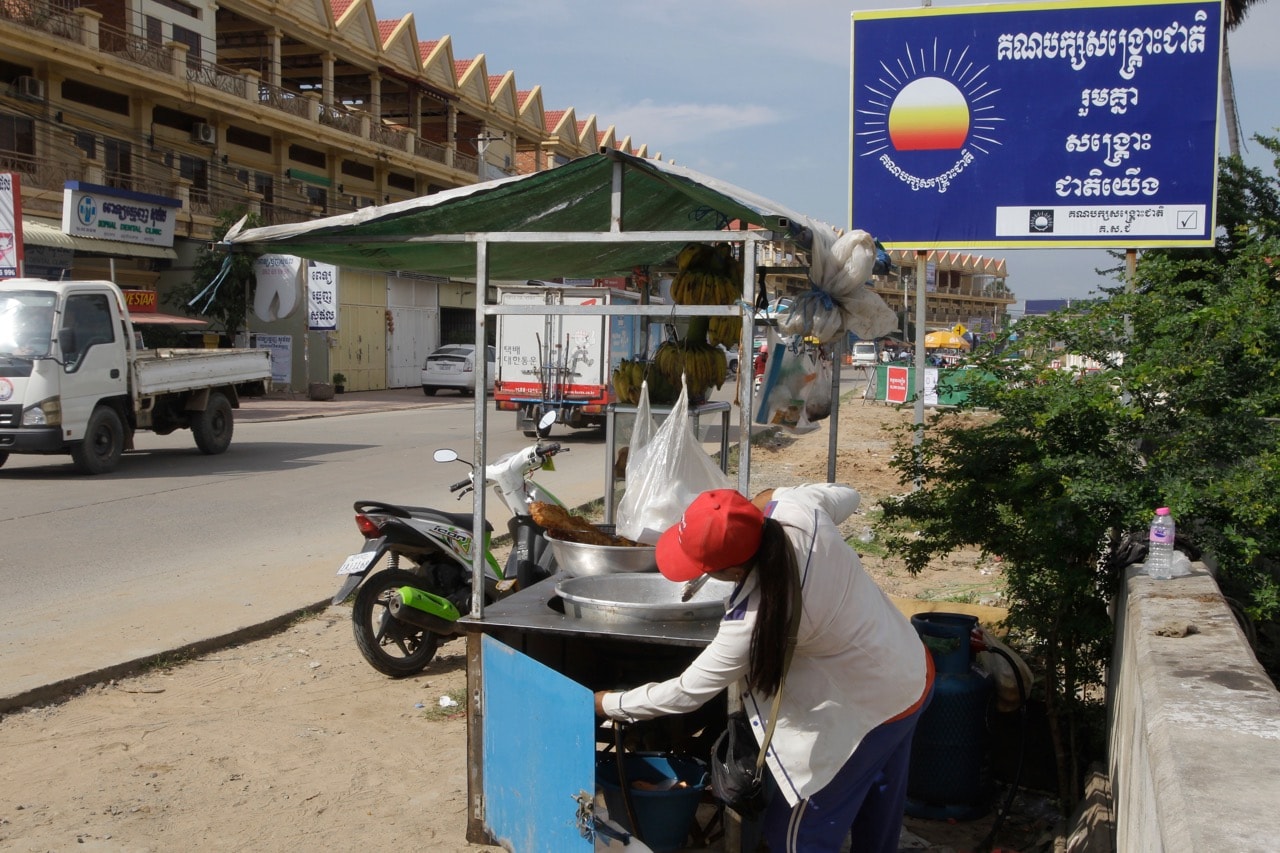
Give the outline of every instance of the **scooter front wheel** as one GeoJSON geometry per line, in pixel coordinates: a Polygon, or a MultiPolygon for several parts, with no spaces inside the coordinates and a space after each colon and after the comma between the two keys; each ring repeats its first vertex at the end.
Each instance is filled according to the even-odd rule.
{"type": "Polygon", "coordinates": [[[361,654],[374,669],[393,678],[401,678],[416,674],[426,667],[434,656],[440,637],[429,630],[400,621],[393,616],[389,609],[390,596],[403,586],[423,587],[424,576],[401,569],[386,569],[375,573],[362,584],[353,602],[352,613],[354,638],[361,654]]]}

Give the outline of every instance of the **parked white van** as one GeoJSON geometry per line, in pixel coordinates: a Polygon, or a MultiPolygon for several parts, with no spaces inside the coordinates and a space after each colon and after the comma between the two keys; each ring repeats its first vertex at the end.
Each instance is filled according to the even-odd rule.
{"type": "Polygon", "coordinates": [[[851,364],[854,366],[873,366],[877,364],[878,356],[878,348],[874,341],[856,341],[852,343],[851,358],[851,364]]]}

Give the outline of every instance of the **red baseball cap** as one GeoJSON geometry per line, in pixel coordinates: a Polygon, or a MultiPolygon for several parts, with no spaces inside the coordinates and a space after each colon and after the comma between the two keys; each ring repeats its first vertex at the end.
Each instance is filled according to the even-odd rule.
{"type": "Polygon", "coordinates": [[[734,489],[721,489],[703,492],[686,509],[680,521],[666,530],[660,537],[656,547],[656,559],[661,573],[670,580],[680,582],[692,580],[705,573],[711,573],[747,563],[758,550],[762,535],[764,515],[756,506],[734,489]]]}

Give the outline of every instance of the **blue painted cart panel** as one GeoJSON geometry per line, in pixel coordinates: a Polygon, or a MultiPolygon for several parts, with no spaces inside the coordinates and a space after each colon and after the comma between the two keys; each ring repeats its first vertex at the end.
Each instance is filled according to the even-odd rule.
{"type": "Polygon", "coordinates": [[[588,798],[594,796],[595,723],[592,691],[488,635],[482,637],[483,753],[484,825],[499,842],[516,853],[591,851],[594,843],[582,836],[576,822],[577,804],[574,798],[584,791],[588,798]]]}

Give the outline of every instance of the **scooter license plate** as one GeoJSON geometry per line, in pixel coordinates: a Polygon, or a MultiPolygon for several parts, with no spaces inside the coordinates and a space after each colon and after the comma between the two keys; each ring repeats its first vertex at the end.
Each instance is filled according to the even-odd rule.
{"type": "Polygon", "coordinates": [[[338,570],[336,574],[340,576],[360,573],[366,570],[376,556],[376,552],[372,551],[367,551],[348,556],[338,570]]]}

